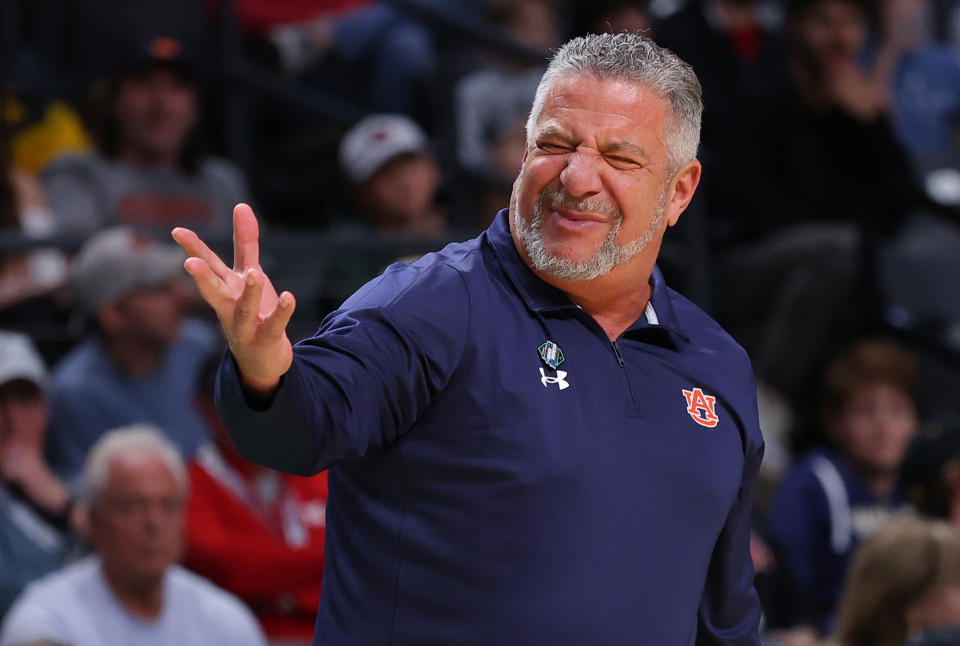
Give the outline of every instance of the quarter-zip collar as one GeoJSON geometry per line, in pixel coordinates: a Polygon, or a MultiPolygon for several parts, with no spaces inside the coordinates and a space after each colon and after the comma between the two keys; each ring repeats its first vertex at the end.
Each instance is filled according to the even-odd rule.
{"type": "MultiPolygon", "coordinates": [[[[517,250],[509,228],[508,209],[502,209],[486,232],[486,237],[497,256],[505,272],[530,310],[538,314],[551,311],[578,308],[565,293],[539,278],[525,262],[517,250]]],[[[648,328],[660,328],[670,331],[684,341],[690,340],[680,327],[672,303],[671,293],[659,268],[655,266],[650,278],[651,298],[644,313],[625,331],[625,335],[637,330],[648,328]]]]}

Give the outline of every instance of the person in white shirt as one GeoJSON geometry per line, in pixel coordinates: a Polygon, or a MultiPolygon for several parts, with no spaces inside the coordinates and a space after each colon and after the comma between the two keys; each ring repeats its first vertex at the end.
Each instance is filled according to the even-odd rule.
{"type": "Polygon", "coordinates": [[[108,644],[147,646],[265,646],[266,642],[253,614],[235,597],[176,565],[182,549],[184,530],[184,501],[187,481],[185,467],[176,449],[153,427],[143,425],[111,430],[97,442],[87,459],[81,482],[81,500],[88,517],[89,536],[96,553],[28,586],[9,612],[0,631],[0,646],[100,646],[108,644]]]}

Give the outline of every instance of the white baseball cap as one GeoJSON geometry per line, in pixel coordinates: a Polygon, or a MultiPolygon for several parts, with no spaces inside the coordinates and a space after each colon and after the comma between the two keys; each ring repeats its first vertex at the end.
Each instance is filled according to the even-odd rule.
{"type": "Polygon", "coordinates": [[[428,151],[429,141],[422,129],[410,118],[397,114],[380,114],[367,117],[356,124],[345,134],[340,143],[339,156],[341,167],[350,182],[356,184],[365,181],[390,160],[399,155],[411,153],[424,153],[428,151]]]}
{"type": "Polygon", "coordinates": [[[20,379],[26,380],[42,387],[47,377],[47,369],[42,359],[36,350],[30,338],[25,334],[0,330],[0,385],[20,379]]]}

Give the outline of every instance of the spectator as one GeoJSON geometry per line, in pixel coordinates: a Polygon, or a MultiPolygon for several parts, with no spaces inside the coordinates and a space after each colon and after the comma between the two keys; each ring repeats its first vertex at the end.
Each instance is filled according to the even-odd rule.
{"type": "Polygon", "coordinates": [[[552,0],[490,0],[486,10],[487,18],[507,36],[522,44],[543,52],[544,60],[537,62],[509,59],[486,65],[468,74],[457,83],[455,104],[458,134],[458,148],[461,162],[468,167],[494,173],[511,182],[519,170],[525,148],[525,123],[538,83],[545,69],[549,50],[557,45],[559,37],[556,12],[552,0]],[[507,156],[497,149],[511,149],[514,154],[507,156]]]}
{"type": "Polygon", "coordinates": [[[768,6],[756,0],[690,0],[679,10],[654,26],[657,42],[672,50],[695,69],[703,87],[704,102],[709,108],[704,114],[702,145],[708,157],[715,145],[715,138],[730,125],[744,106],[756,102],[778,76],[783,54],[783,48],[776,17],[768,10],[768,6]]]}
{"type": "Polygon", "coordinates": [[[860,342],[829,365],[825,378],[824,424],[832,447],[813,450],[790,469],[771,505],[768,526],[771,543],[790,590],[785,605],[793,611],[783,621],[788,627],[808,623],[826,634],[832,629],[834,608],[839,599],[848,563],[857,546],[893,517],[911,510],[896,482],[907,444],[916,431],[917,419],[913,395],[915,359],[888,340],[872,339],[860,342]]]}
{"type": "MultiPolygon", "coordinates": [[[[30,237],[40,238],[52,235],[56,231],[55,221],[47,205],[43,189],[32,174],[14,164],[11,148],[11,133],[0,115],[0,230],[19,232],[30,237]]],[[[39,296],[46,296],[62,285],[66,277],[67,264],[63,254],[55,249],[29,252],[4,252],[0,260],[0,309],[6,309],[39,296]]],[[[14,103],[0,100],[0,108],[6,108],[14,103]]]]}
{"type": "Polygon", "coordinates": [[[0,631],[0,646],[51,644],[59,646],[101,646],[105,644],[138,644],[146,646],[265,646],[265,641],[253,615],[238,599],[175,564],[181,553],[184,523],[183,505],[187,486],[186,469],[175,448],[156,430],[145,425],[109,431],[93,448],[85,466],[82,481],[82,500],[95,553],[29,586],[13,606],[0,631]]]}
{"type": "Polygon", "coordinates": [[[229,162],[203,155],[200,138],[200,111],[197,80],[178,41],[163,36],[145,43],[140,51],[120,56],[122,68],[110,84],[98,152],[82,156],[65,156],[48,167],[43,176],[49,199],[62,231],[85,236],[116,223],[134,226],[158,240],[167,240],[171,224],[188,222],[216,238],[230,238],[233,206],[249,197],[241,172],[229,162]]]}
{"type": "Polygon", "coordinates": [[[508,202],[513,179],[517,176],[526,148],[525,122],[550,50],[558,44],[559,29],[554,0],[490,0],[485,8],[486,19],[501,30],[503,35],[544,54],[539,61],[507,56],[497,50],[495,57],[463,77],[456,85],[454,101],[458,156],[462,165],[480,178],[483,186],[474,202],[473,213],[469,213],[469,220],[487,227],[489,218],[508,202]]]}
{"type": "MultiPolygon", "coordinates": [[[[922,641],[924,632],[946,626],[960,626],[960,536],[955,528],[941,522],[932,522],[915,519],[903,519],[889,524],[863,545],[854,559],[838,616],[838,628],[830,643],[839,646],[903,646],[910,637],[922,641]]],[[[932,633],[924,643],[957,643],[932,641],[935,637],[932,633]]]]}
{"type": "Polygon", "coordinates": [[[909,152],[918,171],[925,172],[945,165],[960,169],[960,148],[957,137],[960,132],[960,61],[955,50],[947,45],[932,42],[933,8],[930,0],[883,0],[879,5],[881,21],[878,46],[874,58],[872,72],[890,93],[892,123],[900,141],[909,152]]]}
{"type": "Polygon", "coordinates": [[[290,645],[311,643],[320,595],[324,557],[325,511],[327,492],[326,472],[310,478],[287,475],[258,466],[240,456],[216,412],[212,393],[219,356],[209,363],[196,401],[211,429],[213,442],[202,447],[189,465],[190,491],[187,504],[187,535],[184,564],[240,598],[252,608],[270,640],[290,645]]]}
{"type": "Polygon", "coordinates": [[[895,233],[905,216],[921,199],[907,156],[890,127],[883,88],[859,67],[867,36],[867,12],[858,0],[797,0],[790,4],[786,28],[790,49],[783,79],[718,138],[709,213],[729,226],[730,246],[723,250],[717,272],[725,289],[718,291],[718,316],[751,353],[758,378],[793,400],[800,398],[816,379],[816,371],[832,338],[857,329],[879,304],[868,240],[895,233]]]}
{"type": "Polygon", "coordinates": [[[70,285],[78,312],[92,319],[95,331],[62,359],[55,369],[50,391],[51,421],[48,454],[55,469],[65,478],[72,479],[80,468],[91,445],[109,428],[147,421],[163,429],[187,458],[208,437],[205,425],[193,406],[194,387],[204,359],[215,343],[214,331],[196,321],[184,321],[184,287],[181,280],[183,257],[178,250],[139,238],[128,228],[115,227],[96,234],[81,247],[75,259],[70,285]]]}
{"type": "Polygon", "coordinates": [[[70,546],[70,522],[71,500],[67,488],[52,472],[42,456],[47,425],[46,404],[43,388],[47,377],[46,367],[26,335],[0,331],[0,619],[25,584],[61,566],[70,546]]]}
{"type": "MultiPolygon", "coordinates": [[[[439,166],[431,152],[428,138],[415,122],[401,115],[371,115],[353,126],[341,139],[339,150],[340,165],[348,184],[347,195],[351,212],[332,228],[332,233],[347,242],[365,242],[375,235],[418,239],[439,238],[446,233],[446,213],[436,202],[441,179],[439,166]]],[[[335,256],[326,272],[322,309],[329,310],[339,305],[342,300],[397,259],[394,253],[335,256]]],[[[430,250],[428,243],[419,253],[430,250]]]]}
{"type": "Polygon", "coordinates": [[[341,166],[349,184],[349,197],[359,217],[353,223],[387,234],[402,234],[422,236],[439,236],[445,231],[446,216],[435,204],[441,177],[439,167],[430,151],[428,137],[413,121],[400,115],[374,115],[364,119],[352,127],[341,140],[339,154],[341,166]]]}
{"type": "MultiPolygon", "coordinates": [[[[376,111],[399,112],[419,119],[425,112],[425,96],[436,67],[434,43],[429,31],[404,13],[383,3],[366,0],[242,0],[235,4],[240,27],[249,37],[268,40],[274,48],[280,69],[334,93],[348,96],[365,109],[376,111]]],[[[208,0],[208,4],[216,5],[218,0],[208,0]]]]}

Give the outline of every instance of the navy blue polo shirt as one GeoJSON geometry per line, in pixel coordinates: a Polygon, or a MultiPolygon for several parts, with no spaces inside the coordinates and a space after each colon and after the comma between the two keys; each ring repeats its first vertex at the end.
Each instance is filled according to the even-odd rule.
{"type": "Polygon", "coordinates": [[[658,270],[651,276],[652,300],[644,315],[613,344],[595,320],[529,270],[515,249],[504,210],[484,235],[405,265],[395,265],[356,293],[324,321],[316,335],[295,345],[293,363],[267,410],[252,410],[244,400],[233,361],[228,357],[220,372],[217,405],[238,447],[248,458],[277,469],[307,475],[329,468],[326,561],[315,645],[496,646],[755,644],[760,611],[753,587],[749,545],[750,506],[762,449],[751,368],[744,351],[698,308],[668,288],[658,270]]]}

